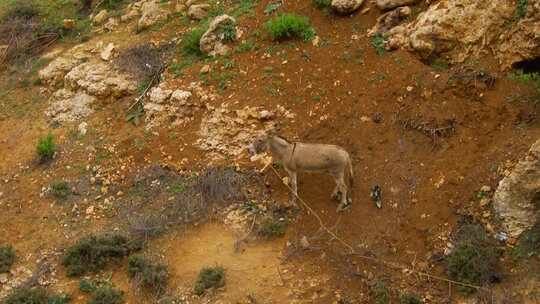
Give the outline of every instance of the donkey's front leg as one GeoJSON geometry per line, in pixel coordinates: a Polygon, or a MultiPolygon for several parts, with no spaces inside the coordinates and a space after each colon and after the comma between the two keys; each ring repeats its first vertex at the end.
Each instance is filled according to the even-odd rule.
{"type": "Polygon", "coordinates": [[[293,194],[292,192],[291,204],[294,206],[298,205],[296,203],[296,202],[298,194],[297,189],[297,174],[295,171],[287,170],[289,177],[292,190],[293,194]]]}

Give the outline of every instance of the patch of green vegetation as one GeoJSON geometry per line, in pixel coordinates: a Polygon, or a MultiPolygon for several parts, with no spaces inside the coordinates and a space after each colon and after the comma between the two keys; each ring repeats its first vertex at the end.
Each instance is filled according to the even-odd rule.
{"type": "Polygon", "coordinates": [[[390,303],[390,292],[385,283],[381,281],[377,281],[371,288],[371,293],[372,293],[375,300],[375,304],[386,304],[390,303]]]}
{"type": "Polygon", "coordinates": [[[278,96],[279,96],[279,92],[277,88],[275,88],[271,83],[270,85],[266,85],[264,88],[264,91],[271,96],[275,97],[278,96]]]}
{"type": "Polygon", "coordinates": [[[526,16],[528,7],[528,0],[517,0],[516,4],[516,8],[515,17],[517,20],[523,19],[526,16]]]}
{"type": "Polygon", "coordinates": [[[188,55],[199,57],[203,57],[203,53],[200,49],[200,45],[199,43],[202,36],[206,31],[206,27],[198,27],[193,29],[187,33],[183,36],[181,45],[183,54],[188,55]]]}
{"type": "Polygon", "coordinates": [[[273,77],[273,73],[274,71],[273,67],[269,66],[265,66],[263,69],[264,78],[269,78],[273,77]]]}
{"type": "Polygon", "coordinates": [[[236,64],[234,60],[230,59],[224,59],[223,62],[223,68],[226,69],[230,69],[234,68],[236,64]]]}
{"type": "Polygon", "coordinates": [[[382,82],[387,79],[387,75],[383,73],[379,74],[378,74],[369,79],[368,82],[372,83],[377,82],[382,82]]]}
{"type": "Polygon", "coordinates": [[[282,0],[278,0],[278,1],[268,3],[265,9],[264,10],[264,14],[269,15],[273,14],[275,12],[281,7],[283,3],[282,0]]]}
{"type": "MultiPolygon", "coordinates": [[[[456,237],[456,243],[453,251],[446,259],[447,274],[453,280],[459,281],[468,284],[481,285],[489,282],[490,277],[495,273],[495,269],[497,265],[499,253],[493,241],[489,238],[482,226],[478,224],[464,224],[459,230],[456,237]]],[[[474,289],[465,286],[461,286],[457,289],[464,293],[472,293],[474,289]]]]}
{"type": "Polygon", "coordinates": [[[200,271],[197,279],[195,285],[194,290],[197,295],[202,295],[207,289],[214,288],[219,288],[225,286],[225,272],[224,268],[219,266],[211,267],[204,268],[200,271]]]}
{"type": "Polygon", "coordinates": [[[236,40],[236,27],[234,23],[232,22],[223,22],[225,23],[221,24],[217,30],[219,34],[223,36],[223,41],[230,42],[232,42],[236,40]]]}
{"type": "Polygon", "coordinates": [[[512,252],[515,257],[522,258],[526,258],[535,256],[540,258],[540,223],[538,223],[530,229],[525,231],[522,233],[516,246],[514,247],[512,252]]]}
{"type": "Polygon", "coordinates": [[[91,235],[78,240],[74,245],[68,248],[62,259],[63,266],[65,266],[68,276],[77,276],[92,272],[96,272],[104,268],[111,259],[117,258],[121,258],[128,255],[132,252],[141,249],[142,245],[140,240],[132,240],[122,235],[116,234],[107,234],[103,235],[91,235]]]}
{"type": "Polygon", "coordinates": [[[331,5],[332,0],[312,0],[312,4],[319,9],[328,9],[331,5]]]}
{"type": "Polygon", "coordinates": [[[234,17],[237,18],[244,15],[253,16],[255,16],[255,12],[253,8],[256,1],[250,0],[240,0],[240,1],[233,10],[234,11],[230,14],[234,17]]]}
{"type": "Polygon", "coordinates": [[[117,9],[123,4],[127,1],[124,0],[103,0],[105,1],[100,1],[99,4],[98,8],[102,9],[113,10],[117,9]]]}
{"type": "Polygon", "coordinates": [[[66,304],[70,302],[71,298],[68,294],[53,294],[49,292],[45,289],[41,287],[37,287],[33,288],[29,287],[23,287],[16,289],[4,300],[3,304],[66,304]]]}
{"type": "Polygon", "coordinates": [[[277,16],[271,19],[265,23],[265,27],[271,39],[275,41],[279,41],[292,38],[300,38],[306,41],[312,40],[316,33],[312,26],[310,24],[309,18],[304,16],[300,16],[293,14],[278,14],[277,16]]]}
{"type": "Polygon", "coordinates": [[[93,291],[90,299],[87,304],[121,304],[125,302],[124,297],[124,293],[117,289],[107,285],[99,287],[93,291]]]}
{"type": "Polygon", "coordinates": [[[98,283],[95,282],[91,280],[86,279],[82,279],[79,283],[79,290],[85,293],[90,293],[95,291],[98,287],[98,283]]]}
{"type": "Polygon", "coordinates": [[[170,65],[170,69],[173,74],[177,77],[183,75],[182,71],[186,68],[192,66],[195,62],[196,58],[194,58],[190,56],[184,58],[179,62],[174,63],[170,65]]]}
{"type": "Polygon", "coordinates": [[[400,300],[401,304],[422,304],[422,301],[418,295],[410,293],[405,293],[400,296],[400,300]]]}
{"type": "Polygon", "coordinates": [[[171,186],[171,192],[175,194],[179,194],[185,192],[186,190],[186,185],[182,182],[177,182],[171,186]]]}
{"type": "Polygon", "coordinates": [[[53,181],[50,186],[51,192],[51,193],[56,199],[60,200],[64,200],[71,194],[71,190],[69,189],[69,185],[67,182],[63,181],[53,181]]]}
{"type": "Polygon", "coordinates": [[[165,289],[167,285],[168,279],[168,272],[166,266],[152,261],[140,255],[134,255],[129,257],[128,264],[128,276],[139,284],[143,287],[151,290],[156,293],[162,293],[165,289]]]}
{"type": "Polygon", "coordinates": [[[230,84],[230,81],[236,77],[237,73],[233,72],[223,72],[221,73],[211,73],[212,78],[213,80],[218,82],[218,89],[221,91],[225,90],[230,84]]]}
{"type": "Polygon", "coordinates": [[[384,55],[386,52],[385,45],[387,42],[387,37],[381,34],[376,34],[378,35],[373,36],[371,42],[372,45],[375,49],[376,53],[380,56],[384,55]]]}
{"type": "Polygon", "coordinates": [[[0,246],[0,273],[8,272],[13,264],[15,260],[15,251],[11,245],[2,245],[4,246],[0,246]]]}
{"type": "Polygon", "coordinates": [[[44,163],[52,159],[56,151],[56,145],[54,142],[54,138],[53,136],[50,132],[48,135],[39,139],[36,148],[40,163],[44,163]]]}
{"type": "Polygon", "coordinates": [[[526,73],[521,70],[518,70],[514,72],[508,74],[509,79],[523,83],[528,85],[532,85],[540,95],[540,73],[526,73]]]}
{"type": "Polygon", "coordinates": [[[142,82],[138,84],[137,89],[138,94],[142,94],[145,91],[149,84],[149,81],[147,80],[146,80],[142,81],[142,82]]]}
{"type": "Polygon", "coordinates": [[[433,69],[440,71],[448,69],[450,67],[449,63],[445,60],[441,58],[438,58],[434,60],[430,64],[433,69]]]}
{"type": "Polygon", "coordinates": [[[236,47],[235,52],[238,53],[242,53],[249,52],[253,50],[257,47],[253,41],[249,40],[242,42],[240,45],[236,47]]]}
{"type": "Polygon", "coordinates": [[[264,219],[257,229],[257,233],[259,236],[267,238],[280,237],[284,235],[286,230],[286,224],[278,219],[273,217],[269,217],[265,219],[264,219]]]}

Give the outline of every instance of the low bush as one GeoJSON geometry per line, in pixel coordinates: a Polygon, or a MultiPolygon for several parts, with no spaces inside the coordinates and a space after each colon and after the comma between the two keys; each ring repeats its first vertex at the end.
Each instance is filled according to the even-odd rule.
{"type": "Polygon", "coordinates": [[[22,287],[17,289],[16,289],[9,295],[4,300],[3,304],[66,304],[70,302],[71,298],[68,294],[53,294],[49,292],[45,289],[41,287],[37,287],[33,288],[29,287],[22,287]]]}
{"type": "Polygon", "coordinates": [[[376,304],[385,304],[390,303],[390,292],[385,283],[381,281],[377,281],[371,288],[371,292],[373,295],[376,304]]]}
{"type": "Polygon", "coordinates": [[[285,233],[286,227],[285,223],[273,217],[268,217],[262,221],[257,230],[258,235],[264,237],[268,238],[277,237],[283,236],[285,233]]]}
{"type": "Polygon", "coordinates": [[[528,4],[529,0],[517,0],[516,2],[516,6],[515,19],[520,20],[518,19],[523,19],[527,14],[528,4]]]}
{"type": "Polygon", "coordinates": [[[168,272],[166,266],[152,261],[140,255],[134,255],[129,257],[128,266],[128,276],[140,287],[146,288],[158,294],[164,292],[168,281],[168,272]]]}
{"type": "Polygon", "coordinates": [[[203,268],[200,272],[196,281],[194,290],[197,295],[202,295],[207,289],[214,288],[219,288],[225,286],[225,270],[221,267],[217,266],[215,267],[203,268]]]}
{"type": "Polygon", "coordinates": [[[9,271],[15,260],[15,252],[12,246],[10,245],[2,245],[4,246],[0,246],[0,273],[7,272],[9,271]]]}
{"type": "Polygon", "coordinates": [[[242,175],[235,171],[234,168],[213,167],[206,170],[199,176],[197,178],[194,185],[194,190],[200,194],[204,201],[209,202],[223,202],[231,200],[239,200],[244,198],[242,190],[242,186],[244,185],[245,181],[242,175]]]}
{"type": "Polygon", "coordinates": [[[52,159],[56,151],[56,145],[54,142],[54,138],[53,136],[50,132],[48,135],[39,139],[36,148],[39,159],[40,162],[43,163],[48,161],[52,159]]]}
{"type": "Polygon", "coordinates": [[[385,45],[387,41],[387,39],[384,35],[380,34],[376,34],[378,35],[373,36],[371,42],[372,45],[375,49],[376,53],[380,56],[385,54],[386,52],[385,45]]]}
{"type": "MultiPolygon", "coordinates": [[[[494,243],[488,236],[482,226],[478,224],[465,224],[457,231],[455,246],[453,251],[446,259],[447,273],[450,278],[454,280],[469,284],[480,285],[488,283],[495,273],[498,261],[499,253],[494,243]]],[[[460,286],[459,290],[464,293],[470,293],[474,291],[472,288],[460,286]]]]}
{"type": "Polygon", "coordinates": [[[315,31],[310,24],[309,18],[304,16],[300,16],[293,14],[280,14],[266,22],[265,27],[268,33],[272,40],[278,41],[293,38],[300,38],[306,41],[310,41],[315,35],[315,31]]]}
{"type": "Polygon", "coordinates": [[[91,280],[85,279],[84,279],[79,282],[79,290],[85,293],[91,293],[95,291],[98,287],[98,283],[95,282],[91,280]]]}
{"type": "Polygon", "coordinates": [[[514,247],[513,252],[516,257],[525,258],[535,256],[539,257],[540,253],[540,223],[538,223],[530,229],[525,231],[522,233],[516,246],[514,247]]]}
{"type": "Polygon", "coordinates": [[[218,29],[218,33],[223,35],[223,40],[226,41],[231,42],[236,40],[236,27],[234,23],[230,22],[226,22],[226,23],[221,24],[218,29]]]}
{"type": "Polygon", "coordinates": [[[71,193],[71,191],[67,182],[63,181],[55,181],[50,184],[51,193],[56,199],[61,200],[65,200],[71,193]]]}
{"type": "Polygon", "coordinates": [[[418,295],[409,293],[404,293],[406,294],[402,294],[400,298],[400,302],[403,304],[422,304],[422,301],[418,295]]]}
{"type": "Polygon", "coordinates": [[[204,56],[200,48],[200,40],[202,36],[206,31],[206,27],[198,27],[193,29],[189,32],[183,35],[181,46],[182,47],[182,51],[184,55],[199,56],[204,56]]]}
{"type": "Polygon", "coordinates": [[[318,8],[321,9],[326,9],[330,7],[331,5],[331,0],[312,0],[313,5],[318,8]]]}
{"type": "Polygon", "coordinates": [[[106,285],[99,287],[93,291],[90,299],[87,304],[121,304],[125,302],[124,297],[124,293],[121,291],[112,287],[112,286],[106,285]]]}
{"type": "Polygon", "coordinates": [[[534,87],[538,95],[540,95],[540,73],[527,73],[521,70],[517,70],[517,71],[511,73],[507,76],[512,80],[517,81],[534,87]]]}
{"type": "Polygon", "coordinates": [[[108,261],[114,258],[121,258],[127,256],[132,252],[141,249],[141,241],[129,239],[123,235],[113,234],[108,234],[97,236],[93,235],[85,237],[79,240],[72,246],[68,248],[61,262],[66,268],[68,276],[76,276],[91,272],[95,272],[100,270],[105,267],[108,261]]]}

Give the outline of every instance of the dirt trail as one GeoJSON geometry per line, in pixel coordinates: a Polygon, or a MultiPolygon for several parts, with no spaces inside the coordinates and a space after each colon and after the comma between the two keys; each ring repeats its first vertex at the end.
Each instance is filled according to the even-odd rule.
{"type": "Polygon", "coordinates": [[[224,267],[226,271],[226,285],[218,299],[231,303],[245,301],[248,294],[259,300],[271,299],[272,303],[287,303],[287,291],[280,277],[279,270],[281,252],[280,248],[284,245],[282,240],[267,242],[250,243],[242,248],[237,252],[235,248],[236,237],[223,225],[210,223],[189,231],[184,235],[172,235],[163,240],[164,254],[172,274],[172,280],[175,285],[184,285],[188,288],[192,287],[201,268],[216,265],[224,267]]]}

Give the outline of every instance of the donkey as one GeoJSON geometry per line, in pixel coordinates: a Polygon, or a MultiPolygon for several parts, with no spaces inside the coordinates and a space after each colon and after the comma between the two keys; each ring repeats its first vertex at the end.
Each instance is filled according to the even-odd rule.
{"type": "Polygon", "coordinates": [[[331,196],[331,198],[341,201],[336,211],[339,212],[349,208],[352,201],[348,188],[353,186],[353,171],[351,159],[347,151],[340,147],[335,145],[303,143],[297,142],[293,143],[278,135],[266,134],[256,139],[248,148],[249,155],[253,155],[268,151],[272,154],[273,158],[281,161],[289,176],[294,194],[291,202],[296,205],[297,189],[297,172],[302,171],[312,171],[327,172],[335,178],[336,185],[331,196]],[[345,176],[348,175],[349,187],[345,184],[345,176]]]}

